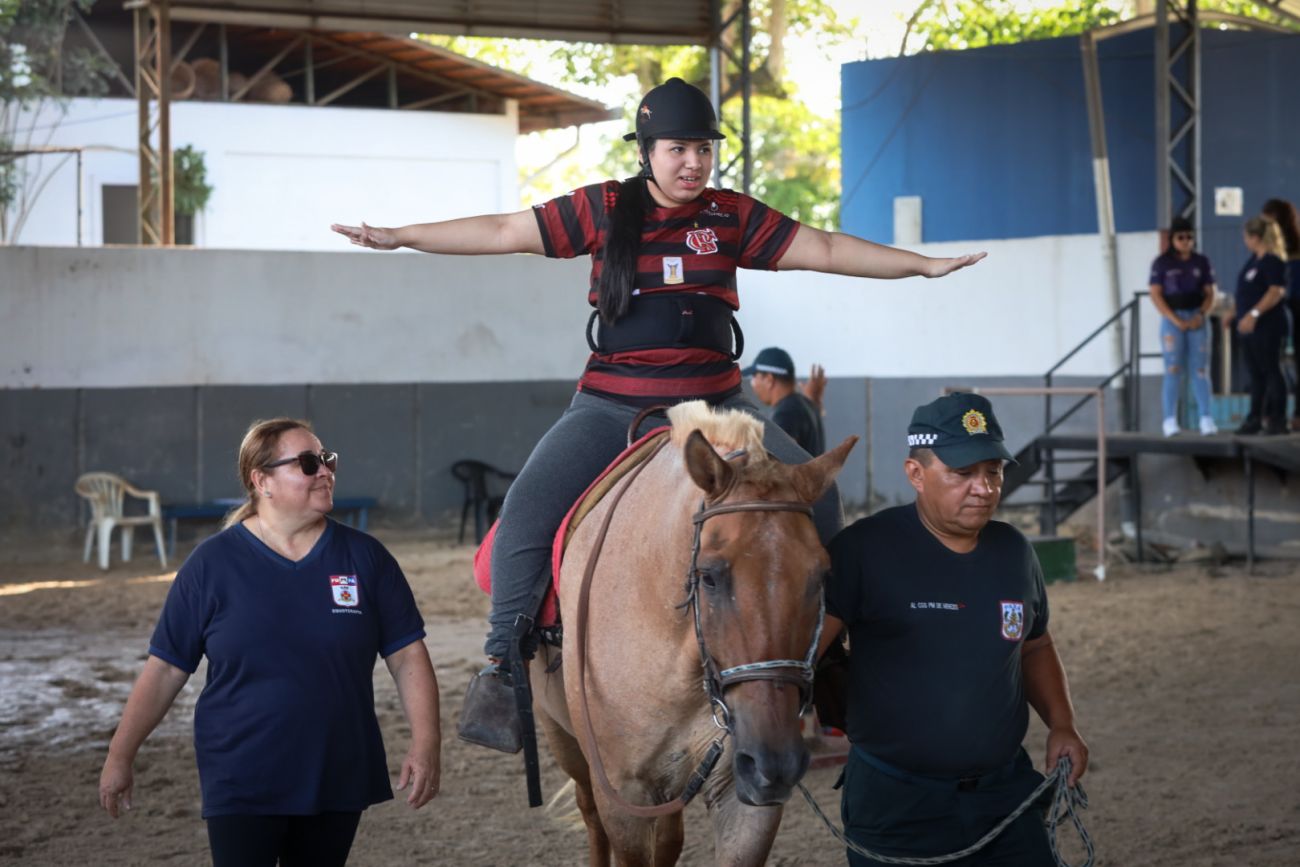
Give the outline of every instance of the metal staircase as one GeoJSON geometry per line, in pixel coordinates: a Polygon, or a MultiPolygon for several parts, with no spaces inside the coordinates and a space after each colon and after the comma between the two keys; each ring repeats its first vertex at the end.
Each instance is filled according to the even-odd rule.
{"type": "MultiPolygon", "coordinates": [[[[1009,507],[1034,508],[1038,510],[1040,533],[1045,536],[1055,535],[1058,524],[1096,496],[1099,467],[1095,445],[1088,447],[1075,436],[1063,437],[1057,432],[1092,398],[1083,396],[1058,413],[1051,394],[1044,397],[1044,430],[1016,454],[1017,465],[1008,467],[1004,476],[1003,503],[1009,507]]],[[[1119,367],[1095,385],[1104,391],[1119,381],[1119,430],[1137,431],[1140,402],[1140,361],[1145,358],[1160,358],[1160,353],[1141,353],[1140,348],[1140,306],[1149,292],[1135,293],[1132,299],[1086,337],[1044,374],[1044,388],[1051,388],[1061,376],[1062,368],[1095,340],[1113,328],[1120,329],[1124,357],[1119,367]]],[[[1108,457],[1105,469],[1107,485],[1128,475],[1130,461],[1108,457]]]]}

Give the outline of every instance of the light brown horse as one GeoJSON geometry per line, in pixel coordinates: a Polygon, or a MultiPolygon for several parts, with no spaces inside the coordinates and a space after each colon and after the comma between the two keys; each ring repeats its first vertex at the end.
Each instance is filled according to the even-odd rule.
{"type": "Polygon", "coordinates": [[[586,824],[591,865],[667,865],[676,864],[683,845],[682,794],[712,748],[726,749],[700,790],[711,817],[718,865],[763,864],[778,829],[784,803],[808,767],[809,756],[799,729],[814,648],[822,617],[822,581],[830,562],[812,523],[810,506],[827,490],[857,438],[806,464],[789,466],[770,458],[762,447],[762,423],[739,411],[714,412],[696,401],[670,409],[673,437],[642,468],[622,499],[615,501],[624,480],[585,518],[570,542],[560,578],[561,612],[566,631],[562,666],[546,675],[558,651],[547,647],[530,668],[538,719],[562,768],[574,779],[576,799],[586,824]],[[629,805],[663,805],[657,817],[629,805]],[[587,611],[580,611],[584,578],[589,582],[587,611]],[[704,687],[711,672],[716,704],[704,687]]]}

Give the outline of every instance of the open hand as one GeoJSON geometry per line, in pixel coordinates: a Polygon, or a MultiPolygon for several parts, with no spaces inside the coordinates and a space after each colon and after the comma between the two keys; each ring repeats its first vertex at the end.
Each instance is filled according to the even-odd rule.
{"type": "Polygon", "coordinates": [[[823,397],[826,386],[826,375],[822,365],[814,363],[811,367],[809,378],[800,385],[802,393],[816,406],[820,412],[823,408],[823,397]]]}
{"type": "Polygon", "coordinates": [[[363,222],[360,227],[337,224],[332,224],[331,229],[336,232],[347,237],[352,244],[373,249],[384,250],[394,250],[401,246],[393,229],[369,226],[363,222]]]}
{"type": "Polygon", "coordinates": [[[101,775],[99,786],[99,798],[101,805],[113,818],[118,818],[120,809],[130,810],[132,806],[133,772],[130,764],[119,762],[111,756],[105,762],[101,775]]]}
{"type": "Polygon", "coordinates": [[[398,791],[411,787],[406,801],[412,809],[418,809],[434,798],[440,791],[440,758],[436,749],[432,753],[412,747],[403,761],[397,787],[398,791]]]}
{"type": "Polygon", "coordinates": [[[976,263],[987,256],[986,251],[952,258],[931,258],[927,264],[925,276],[929,278],[941,277],[976,263]]]}

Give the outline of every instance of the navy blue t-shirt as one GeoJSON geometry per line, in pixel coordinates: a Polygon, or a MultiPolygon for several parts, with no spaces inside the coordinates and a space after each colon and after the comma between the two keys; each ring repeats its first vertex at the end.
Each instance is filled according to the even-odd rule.
{"type": "Polygon", "coordinates": [[[1048,606],[1041,570],[1034,551],[1022,534],[1010,525],[993,520],[981,531],[976,548],[965,555],[948,549],[921,524],[914,504],[888,509],[856,522],[836,536],[829,547],[833,567],[826,586],[827,611],[847,624],[850,638],[850,684],[847,733],[851,741],[876,757],[913,773],[951,778],[984,773],[1007,765],[1016,755],[1027,730],[1028,710],[1023,688],[1021,662],[1022,641],[1043,636],[1048,625],[1048,606]]]}
{"type": "MultiPolygon", "coordinates": [[[[1243,267],[1239,277],[1236,293],[1237,317],[1243,316],[1266,295],[1268,289],[1273,286],[1286,286],[1286,264],[1278,256],[1266,253],[1263,257],[1252,255],[1243,267]]],[[[1261,321],[1271,321],[1277,317],[1284,317],[1283,305],[1279,304],[1261,314],[1261,321]]]]}
{"type": "Polygon", "coordinates": [[[310,815],[330,811],[358,811],[392,797],[385,753],[374,709],[372,681],[377,655],[385,657],[424,637],[424,625],[408,584],[396,561],[377,540],[330,520],[312,551],[297,563],[282,557],[238,523],[199,545],[179,570],[152,638],[149,653],[192,674],[204,655],[208,660],[207,679],[195,710],[195,743],[203,800],[203,817],[234,814],[310,815]]]}
{"type": "Polygon", "coordinates": [[[1197,309],[1204,303],[1208,286],[1215,284],[1216,280],[1212,265],[1207,257],[1199,253],[1192,253],[1187,260],[1180,259],[1175,253],[1166,252],[1154,260],[1148,284],[1161,286],[1162,296],[1171,309],[1197,309]]]}
{"type": "Polygon", "coordinates": [[[810,399],[796,390],[785,397],[775,405],[772,417],[773,422],[792,438],[806,452],[815,458],[825,451],[824,433],[819,411],[810,399]]]}

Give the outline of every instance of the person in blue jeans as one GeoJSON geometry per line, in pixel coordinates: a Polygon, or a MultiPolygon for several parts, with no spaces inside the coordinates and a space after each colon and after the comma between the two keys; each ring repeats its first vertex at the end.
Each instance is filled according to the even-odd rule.
{"type": "Polygon", "coordinates": [[[1161,316],[1160,334],[1165,370],[1162,392],[1163,433],[1167,438],[1180,432],[1177,414],[1178,400],[1184,371],[1190,378],[1199,414],[1200,434],[1211,435],[1219,432],[1212,414],[1208,371],[1210,348],[1210,330],[1208,313],[1215,301],[1216,281],[1213,266],[1207,257],[1195,251],[1195,237],[1192,222],[1180,216],[1172,221],[1169,231],[1169,246],[1153,263],[1149,282],[1152,302],[1161,316]]]}

